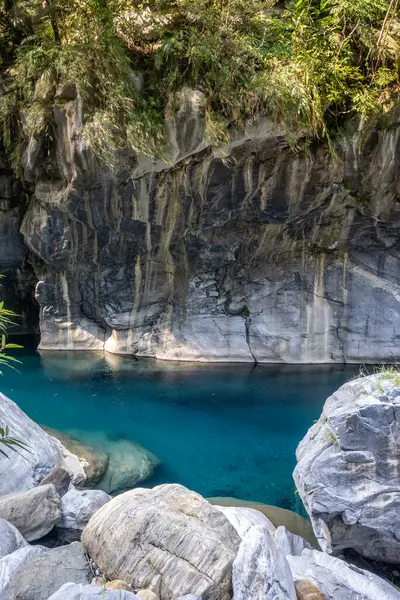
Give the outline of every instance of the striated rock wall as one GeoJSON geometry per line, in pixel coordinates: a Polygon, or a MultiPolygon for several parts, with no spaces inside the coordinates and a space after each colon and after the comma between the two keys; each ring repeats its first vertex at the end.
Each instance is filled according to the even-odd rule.
{"type": "Polygon", "coordinates": [[[123,168],[112,171],[95,163],[87,145],[81,140],[82,108],[80,98],[65,98],[65,106],[55,110],[55,140],[46,148],[41,141],[31,140],[23,157],[24,181],[30,192],[29,205],[6,209],[7,237],[0,240],[1,262],[12,263],[16,254],[20,265],[28,247],[29,259],[37,279],[36,296],[40,306],[41,349],[104,349],[111,352],[180,360],[285,362],[301,363],[399,361],[400,342],[399,145],[400,127],[395,123],[383,130],[357,130],[350,125],[332,158],[325,144],[315,144],[307,154],[292,151],[283,133],[266,122],[240,136],[232,132],[232,144],[215,153],[205,144],[200,95],[186,90],[177,117],[168,123],[172,151],[168,162],[128,157],[123,168]],[[23,246],[12,210],[22,211],[23,246]]]}

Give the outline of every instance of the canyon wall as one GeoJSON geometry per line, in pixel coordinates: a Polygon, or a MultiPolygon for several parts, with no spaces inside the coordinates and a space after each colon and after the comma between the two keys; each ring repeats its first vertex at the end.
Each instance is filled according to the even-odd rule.
{"type": "Polygon", "coordinates": [[[215,152],[205,143],[200,94],[186,90],[177,116],[167,124],[172,154],[165,162],[142,157],[120,157],[120,168],[111,170],[96,163],[81,135],[82,107],[80,99],[66,89],[64,104],[54,111],[55,135],[51,143],[31,138],[23,157],[23,185],[10,182],[10,174],[0,179],[0,271],[10,275],[10,299],[22,305],[31,294],[34,278],[40,313],[41,349],[104,349],[109,352],[182,360],[314,363],[339,362],[379,362],[400,360],[400,214],[399,143],[400,129],[394,117],[386,128],[369,130],[350,123],[332,154],[325,143],[314,143],[307,152],[289,148],[286,135],[266,122],[239,135],[233,131],[230,145],[215,152]]]}

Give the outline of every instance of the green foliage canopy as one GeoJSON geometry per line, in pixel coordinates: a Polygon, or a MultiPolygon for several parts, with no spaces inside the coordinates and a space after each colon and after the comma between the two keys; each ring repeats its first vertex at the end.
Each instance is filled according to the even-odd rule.
{"type": "Polygon", "coordinates": [[[85,121],[82,131],[98,154],[107,159],[117,150],[128,148],[148,154],[158,153],[164,142],[164,117],[175,111],[177,93],[186,85],[204,92],[206,122],[210,139],[216,142],[225,141],[231,124],[238,127],[265,114],[292,130],[306,129],[316,136],[326,136],[337,129],[347,117],[358,114],[365,118],[375,117],[391,109],[398,96],[400,45],[399,0],[289,0],[285,3],[272,0],[150,0],[146,2],[126,0],[0,0],[0,57],[3,75],[0,115],[4,140],[10,150],[31,135],[52,135],[52,111],[57,102],[57,88],[60,83],[74,83],[84,103],[85,121]]]}

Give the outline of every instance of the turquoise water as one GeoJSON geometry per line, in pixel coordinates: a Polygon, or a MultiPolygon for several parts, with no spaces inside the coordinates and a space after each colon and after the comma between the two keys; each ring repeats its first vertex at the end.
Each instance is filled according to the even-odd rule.
{"type": "Polygon", "coordinates": [[[309,367],[233,365],[199,365],[191,363],[168,363],[89,353],[47,353],[40,355],[29,349],[22,352],[20,372],[6,371],[0,381],[0,389],[14,400],[34,421],[65,431],[78,430],[91,436],[100,432],[113,439],[127,438],[138,442],[161,459],[161,465],[146,485],[150,486],[166,482],[178,482],[206,496],[230,496],[277,505],[285,508],[298,509],[292,476],[296,445],[319,414],[326,397],[357,372],[357,367],[309,367]]]}

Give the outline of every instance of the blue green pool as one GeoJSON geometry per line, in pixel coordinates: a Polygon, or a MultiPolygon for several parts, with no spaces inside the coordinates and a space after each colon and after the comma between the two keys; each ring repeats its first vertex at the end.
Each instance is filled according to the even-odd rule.
{"type": "Polygon", "coordinates": [[[21,352],[22,363],[19,374],[6,370],[0,380],[0,389],[18,403],[29,416],[40,423],[64,431],[79,430],[84,435],[105,434],[112,439],[125,438],[136,441],[159,457],[161,465],[146,486],[167,482],[178,482],[206,496],[230,496],[272,504],[285,508],[298,509],[292,475],[297,444],[319,414],[326,397],[358,371],[358,367],[298,366],[206,365],[139,360],[109,355],[70,352],[38,354],[31,348],[21,352]]]}

